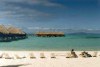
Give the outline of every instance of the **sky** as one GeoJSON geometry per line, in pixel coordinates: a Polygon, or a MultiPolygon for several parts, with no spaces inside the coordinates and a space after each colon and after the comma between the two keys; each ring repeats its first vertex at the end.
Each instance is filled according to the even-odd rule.
{"type": "Polygon", "coordinates": [[[22,28],[24,30],[28,31],[32,31],[32,29],[45,28],[56,28],[73,29],[100,29],[100,0],[0,0],[0,24],[7,25],[11,25],[22,28]]]}

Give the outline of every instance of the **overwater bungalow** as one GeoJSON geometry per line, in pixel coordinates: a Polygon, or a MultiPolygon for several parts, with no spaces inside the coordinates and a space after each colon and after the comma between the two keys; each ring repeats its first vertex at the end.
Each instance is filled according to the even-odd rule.
{"type": "Polygon", "coordinates": [[[37,32],[35,35],[39,37],[62,37],[66,35],[62,32],[37,32]]]}
{"type": "Polygon", "coordinates": [[[19,39],[25,39],[27,37],[25,31],[24,33],[21,29],[13,27],[10,27],[8,28],[9,34],[10,35],[14,38],[11,38],[16,40],[19,39]]]}
{"type": "Polygon", "coordinates": [[[6,30],[8,29],[3,25],[0,25],[0,41],[6,41],[7,40],[8,42],[8,36],[6,36],[10,33],[6,30]]]}
{"type": "Polygon", "coordinates": [[[4,42],[16,40],[28,38],[27,37],[26,33],[25,33],[21,30],[17,28],[13,27],[8,27],[8,28],[3,25],[0,25],[0,43],[2,40],[2,42],[6,41],[4,42]]]}

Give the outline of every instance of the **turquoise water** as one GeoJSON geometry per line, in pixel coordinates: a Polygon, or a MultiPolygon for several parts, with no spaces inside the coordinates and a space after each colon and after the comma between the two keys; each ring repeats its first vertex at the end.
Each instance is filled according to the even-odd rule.
{"type": "Polygon", "coordinates": [[[29,36],[28,39],[16,41],[8,42],[0,42],[0,50],[15,50],[13,51],[18,50],[28,50],[26,51],[30,50],[34,50],[38,51],[43,50],[48,50],[48,51],[50,50],[55,51],[53,50],[57,51],[61,50],[62,51],[67,50],[71,50],[73,48],[76,50],[100,50],[100,38],[94,37],[89,37],[91,36],[87,37],[89,35],[85,36],[87,35],[83,36],[85,35],[78,36],[80,35],[66,35],[66,37],[41,37],[29,36]]]}

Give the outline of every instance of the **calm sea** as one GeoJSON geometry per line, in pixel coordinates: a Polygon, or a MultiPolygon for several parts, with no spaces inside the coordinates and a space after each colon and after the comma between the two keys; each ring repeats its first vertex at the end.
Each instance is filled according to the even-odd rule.
{"type": "Polygon", "coordinates": [[[15,51],[22,50],[27,50],[27,51],[31,50],[38,51],[43,50],[43,51],[45,50],[50,51],[48,50],[57,51],[71,50],[72,48],[76,50],[100,50],[100,38],[99,38],[97,34],[97,36],[95,35],[89,36],[91,35],[67,35],[64,37],[41,37],[29,36],[28,39],[21,40],[9,42],[0,42],[0,50],[15,50],[13,51],[17,50],[15,51]]]}

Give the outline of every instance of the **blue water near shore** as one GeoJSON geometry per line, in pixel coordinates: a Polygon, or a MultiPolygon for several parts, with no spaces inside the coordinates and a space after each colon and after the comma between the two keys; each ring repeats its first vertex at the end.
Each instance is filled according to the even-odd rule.
{"type": "Polygon", "coordinates": [[[29,36],[27,39],[15,41],[9,42],[0,42],[0,50],[10,50],[8,51],[12,50],[15,51],[24,50],[31,51],[29,50],[40,51],[40,50],[45,51],[45,50],[48,51],[52,51],[50,50],[55,51],[60,51],[71,50],[72,48],[76,50],[100,50],[100,40],[99,36],[95,36],[97,37],[93,36],[92,37],[89,35],[67,35],[64,37],[41,37],[29,36]]]}

